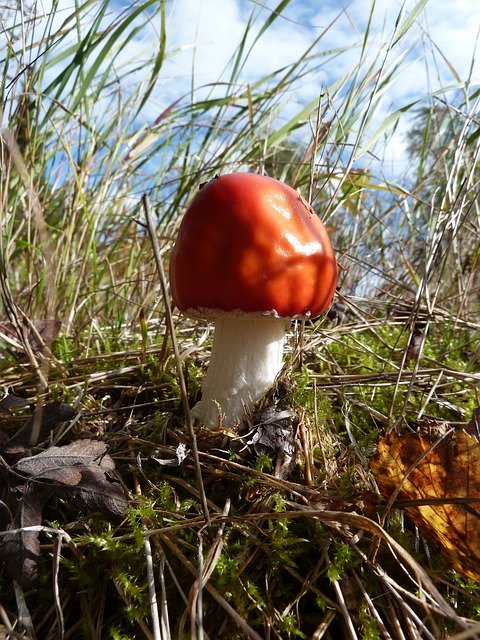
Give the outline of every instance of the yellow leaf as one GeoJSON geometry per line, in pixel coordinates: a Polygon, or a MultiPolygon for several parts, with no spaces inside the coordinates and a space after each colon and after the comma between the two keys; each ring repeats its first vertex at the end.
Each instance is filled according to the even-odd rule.
{"type": "Polygon", "coordinates": [[[449,432],[441,437],[413,434],[400,435],[394,431],[380,440],[376,454],[370,466],[381,492],[387,499],[395,495],[395,500],[401,500],[406,512],[419,529],[436,540],[440,548],[458,572],[475,580],[480,581],[480,442],[465,431],[449,432]]]}

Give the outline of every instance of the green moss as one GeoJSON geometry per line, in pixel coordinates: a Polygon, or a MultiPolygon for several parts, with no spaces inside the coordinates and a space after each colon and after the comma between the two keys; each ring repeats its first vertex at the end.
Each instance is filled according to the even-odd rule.
{"type": "Polygon", "coordinates": [[[112,640],[131,640],[131,636],[124,635],[118,628],[112,627],[109,631],[109,635],[111,639],[112,640]]]}
{"type": "Polygon", "coordinates": [[[336,541],[334,544],[332,549],[333,551],[330,563],[327,570],[327,576],[332,581],[338,581],[346,577],[350,569],[357,567],[359,563],[359,559],[351,546],[345,543],[336,541]]]}
{"type": "Polygon", "coordinates": [[[273,469],[274,465],[271,457],[265,454],[260,454],[257,458],[255,464],[255,468],[257,471],[270,473],[273,469]]]}
{"type": "Polygon", "coordinates": [[[282,637],[291,638],[304,638],[308,637],[299,629],[299,622],[297,618],[293,613],[290,613],[282,616],[280,623],[279,628],[282,633],[282,637]]]}
{"type": "MultiPolygon", "coordinates": [[[[302,556],[309,545],[309,540],[301,534],[304,532],[298,527],[298,522],[293,522],[286,517],[270,521],[268,526],[269,532],[269,543],[270,551],[269,562],[271,566],[277,569],[282,569],[285,567],[297,567],[297,558],[302,556]]],[[[279,506],[278,500],[273,510],[283,511],[279,506]]]]}
{"type": "Polygon", "coordinates": [[[382,637],[377,623],[375,619],[372,615],[366,604],[360,606],[358,617],[361,630],[361,636],[362,640],[381,640],[382,637]]]}
{"type": "Polygon", "coordinates": [[[314,404],[314,393],[311,380],[311,372],[305,365],[302,369],[292,372],[290,383],[291,383],[291,388],[288,399],[291,406],[298,407],[306,411],[310,411],[313,410],[314,404]]]}

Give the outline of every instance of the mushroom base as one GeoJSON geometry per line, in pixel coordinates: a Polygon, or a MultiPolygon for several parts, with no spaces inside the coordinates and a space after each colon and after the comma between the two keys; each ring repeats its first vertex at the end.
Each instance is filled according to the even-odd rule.
{"type": "Polygon", "coordinates": [[[210,429],[231,428],[237,426],[260,398],[273,386],[276,377],[282,368],[284,339],[288,321],[270,316],[258,318],[239,317],[218,319],[215,322],[215,330],[209,367],[202,388],[203,393],[202,398],[191,411],[191,416],[210,429]]]}

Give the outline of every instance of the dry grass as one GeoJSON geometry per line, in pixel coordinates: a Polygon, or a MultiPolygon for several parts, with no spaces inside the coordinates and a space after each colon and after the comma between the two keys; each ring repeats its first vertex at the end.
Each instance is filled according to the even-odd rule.
{"type": "MultiPolygon", "coordinates": [[[[24,589],[5,572],[1,573],[0,638],[154,638],[218,638],[407,640],[480,637],[478,585],[454,573],[433,542],[416,530],[396,504],[388,505],[380,495],[368,464],[380,436],[395,427],[410,431],[425,419],[465,427],[479,403],[479,251],[478,96],[466,85],[456,100],[441,106],[432,98],[412,134],[412,160],[418,164],[418,175],[400,186],[376,175],[374,168],[352,169],[354,153],[368,142],[368,117],[376,108],[379,87],[395,80],[395,64],[382,56],[377,70],[363,59],[323,95],[286,121],[272,122],[272,109],[280,116],[313,59],[314,42],[300,61],[247,88],[238,83],[244,52],[240,48],[222,97],[171,104],[155,124],[138,130],[138,108],[150,97],[151,84],[122,99],[122,83],[130,87],[138,69],[126,70],[112,90],[108,67],[90,75],[91,53],[106,49],[134,37],[136,25],[128,11],[104,31],[100,14],[109,4],[101,1],[89,42],[75,16],[65,23],[77,57],[61,65],[48,88],[40,82],[53,71],[47,55],[13,79],[11,68],[26,62],[15,46],[1,59],[10,88],[1,87],[8,128],[2,132],[0,291],[2,307],[0,372],[3,388],[38,408],[56,400],[76,406],[81,419],[57,426],[37,445],[42,449],[85,437],[105,440],[132,505],[124,520],[109,520],[46,492],[41,536],[41,577],[34,589],[24,589]],[[195,401],[209,354],[209,327],[171,313],[164,269],[182,211],[196,185],[215,173],[246,167],[279,177],[303,190],[329,226],[342,270],[333,317],[291,327],[285,367],[277,387],[248,420],[241,437],[192,429],[187,410],[195,401]],[[92,108],[98,96],[119,101],[118,127],[97,117],[92,108]],[[273,434],[264,440],[266,409],[274,410],[273,434]],[[373,88],[368,81],[375,70],[378,80],[373,88]]],[[[4,440],[13,435],[32,412],[0,413],[4,440]]],[[[153,84],[165,49],[149,61],[153,84]]],[[[57,42],[57,31],[44,35],[44,42],[57,42]]],[[[163,25],[163,2],[156,16],[163,25]]]]}
{"type": "MultiPolygon", "coordinates": [[[[256,638],[295,637],[324,638],[476,638],[478,624],[467,614],[477,608],[476,590],[451,574],[432,542],[420,536],[396,508],[387,512],[367,465],[376,436],[392,426],[387,403],[401,395],[404,420],[413,425],[416,417],[407,396],[421,397],[430,412],[445,412],[442,402],[448,397],[458,428],[469,420],[460,416],[462,393],[475,394],[479,375],[434,364],[417,369],[403,368],[401,346],[394,346],[398,356],[388,361],[394,371],[359,373],[337,358],[350,352],[342,343],[353,336],[359,346],[363,336],[379,333],[387,318],[376,311],[376,318],[332,326],[327,324],[303,331],[303,369],[298,370],[299,353],[292,350],[283,383],[275,397],[283,411],[293,408],[297,417],[278,423],[289,432],[289,442],[296,452],[291,460],[277,449],[252,445],[259,428],[259,415],[241,439],[198,432],[196,436],[200,469],[196,468],[179,392],[171,389],[176,376],[172,351],[159,348],[127,351],[72,361],[58,381],[51,380],[52,390],[81,404],[83,416],[72,428],[75,437],[99,437],[107,441],[122,479],[132,494],[132,515],[109,530],[98,519],[77,515],[73,505],[50,505],[42,546],[46,575],[40,591],[48,590],[52,575],[57,586],[57,603],[48,610],[31,591],[24,596],[37,637],[59,637],[59,610],[62,614],[65,637],[78,637],[80,623],[85,637],[102,637],[107,629],[131,627],[132,637],[162,638],[243,637],[256,638]],[[85,581],[98,559],[102,555],[99,571],[90,585],[85,581]],[[181,443],[189,453],[180,466],[174,466],[181,443]],[[202,510],[201,493],[206,495],[208,520],[202,510]],[[449,397],[447,390],[457,385],[462,391],[449,397]],[[375,397],[381,394],[386,408],[381,411],[375,397]],[[79,593],[77,601],[70,590],[74,584],[79,593]],[[126,623],[127,612],[132,611],[133,619],[126,623]]],[[[177,339],[189,362],[204,361],[205,348],[198,346],[199,335],[176,317],[177,339]]],[[[11,385],[16,394],[35,397],[36,377],[28,364],[11,368],[11,385]]],[[[15,614],[7,605],[3,620],[15,626],[15,614]]],[[[423,401],[413,406],[424,417],[423,401]]],[[[63,443],[72,435],[68,431],[58,439],[63,443]]],[[[190,402],[195,389],[189,376],[190,402]]],[[[299,343],[294,331],[289,344],[299,343]]]]}

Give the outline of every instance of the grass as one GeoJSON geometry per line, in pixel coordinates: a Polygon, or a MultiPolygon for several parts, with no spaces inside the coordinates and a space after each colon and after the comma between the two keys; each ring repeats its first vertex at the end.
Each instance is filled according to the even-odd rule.
{"type": "MultiPolygon", "coordinates": [[[[479,182],[478,89],[459,77],[457,92],[440,91],[379,120],[374,119],[382,98],[405,69],[402,49],[425,3],[401,11],[394,27],[377,50],[371,20],[353,48],[352,67],[305,104],[292,98],[339,59],[344,49],[325,50],[322,35],[306,45],[302,58],[246,85],[243,74],[255,40],[266,38],[290,3],[280,2],[276,12],[263,13],[254,5],[235,53],[216,84],[203,88],[195,76],[195,59],[187,90],[158,105],[165,75],[176,55],[169,47],[168,3],[151,1],[116,9],[106,0],[65,7],[55,2],[49,14],[3,9],[0,94],[3,117],[1,144],[0,342],[1,385],[34,404],[57,400],[77,405],[83,416],[66,433],[57,429],[50,435],[58,445],[83,436],[106,440],[132,504],[124,520],[110,522],[63,499],[48,500],[45,508],[40,582],[25,590],[2,571],[0,618],[6,638],[320,638],[379,639],[477,637],[480,612],[478,584],[455,573],[432,542],[417,531],[399,508],[386,513],[368,465],[378,439],[393,427],[410,430],[426,419],[466,426],[479,403],[479,182]],[[279,424],[298,453],[291,459],[271,447],[216,435],[187,432],[184,406],[195,402],[208,359],[211,336],[207,325],[173,314],[174,333],[170,335],[166,301],[141,198],[148,197],[165,266],[181,213],[199,184],[215,174],[239,169],[265,172],[300,188],[328,225],[342,271],[336,305],[345,305],[343,317],[291,325],[284,374],[263,407],[276,403],[279,424]],[[392,181],[374,156],[405,117],[410,117],[410,172],[392,181]],[[139,58],[128,58],[129,46],[155,34],[155,45],[139,58]],[[187,445],[186,460],[176,466],[179,445],[187,445]],[[419,349],[412,354],[408,346],[417,333],[419,349]]],[[[16,433],[26,414],[0,414],[5,439],[16,433]]]]}

